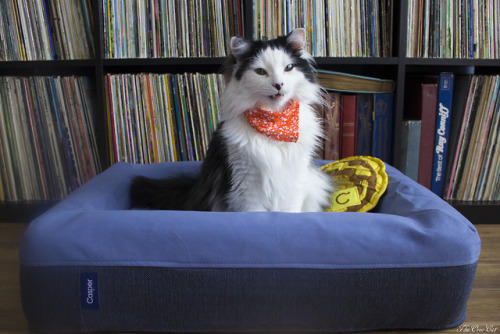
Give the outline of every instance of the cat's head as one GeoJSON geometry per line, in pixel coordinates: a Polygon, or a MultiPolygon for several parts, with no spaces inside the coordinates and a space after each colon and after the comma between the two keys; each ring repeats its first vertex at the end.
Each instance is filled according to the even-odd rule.
{"type": "MultiPolygon", "coordinates": [[[[305,50],[306,42],[305,37],[306,33],[304,29],[295,29],[290,34],[270,40],[261,40],[251,41],[238,37],[232,37],[231,42],[231,53],[226,64],[225,74],[228,87],[232,95],[238,95],[225,98],[238,99],[242,108],[249,108],[255,106],[272,110],[279,110],[287,106],[293,98],[301,103],[317,103],[319,94],[319,88],[314,70],[314,61],[311,55],[305,50]]],[[[233,108],[237,107],[233,102],[233,108]]]]}

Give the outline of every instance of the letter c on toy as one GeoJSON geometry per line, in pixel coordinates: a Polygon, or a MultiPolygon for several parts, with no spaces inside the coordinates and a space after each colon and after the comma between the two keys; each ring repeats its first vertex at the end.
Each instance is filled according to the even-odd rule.
{"type": "Polygon", "coordinates": [[[349,202],[349,197],[347,197],[347,199],[343,202],[342,202],[338,199],[343,195],[349,195],[349,192],[345,192],[347,193],[341,193],[336,196],[335,200],[337,204],[343,205],[349,202]]]}

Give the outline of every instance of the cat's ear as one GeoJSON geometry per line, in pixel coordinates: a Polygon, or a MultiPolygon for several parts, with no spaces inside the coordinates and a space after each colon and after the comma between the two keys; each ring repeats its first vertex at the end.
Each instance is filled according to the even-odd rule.
{"type": "Polygon", "coordinates": [[[296,29],[295,29],[287,35],[287,42],[292,48],[297,50],[301,52],[305,52],[306,44],[306,30],[303,28],[298,28],[296,29]]]}
{"type": "Polygon", "coordinates": [[[250,46],[250,42],[241,37],[232,37],[231,40],[230,44],[231,52],[234,57],[239,58],[249,50],[250,46]]]}

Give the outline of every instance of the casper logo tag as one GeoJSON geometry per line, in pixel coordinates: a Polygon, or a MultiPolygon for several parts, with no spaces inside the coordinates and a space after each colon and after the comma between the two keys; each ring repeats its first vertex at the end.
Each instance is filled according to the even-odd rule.
{"type": "Polygon", "coordinates": [[[88,310],[95,310],[99,309],[99,288],[98,273],[80,273],[80,291],[81,305],[81,309],[88,310]]]}

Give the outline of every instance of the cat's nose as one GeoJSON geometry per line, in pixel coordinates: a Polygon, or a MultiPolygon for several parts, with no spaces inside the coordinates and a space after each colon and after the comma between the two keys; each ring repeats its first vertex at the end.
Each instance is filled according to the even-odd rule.
{"type": "Polygon", "coordinates": [[[283,85],[283,83],[275,83],[273,86],[279,91],[283,85]]]}

